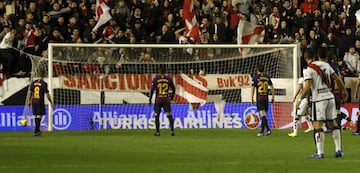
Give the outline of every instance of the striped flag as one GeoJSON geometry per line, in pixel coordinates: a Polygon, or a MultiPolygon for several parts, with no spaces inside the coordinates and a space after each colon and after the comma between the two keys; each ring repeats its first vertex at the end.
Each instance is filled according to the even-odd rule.
{"type": "Polygon", "coordinates": [[[183,74],[180,74],[180,80],[176,80],[176,94],[174,100],[177,103],[190,103],[190,110],[198,109],[199,108],[206,103],[208,95],[208,89],[196,81],[189,77],[185,74],[181,73],[183,74]]]}
{"type": "MultiPolygon", "coordinates": [[[[265,29],[264,26],[260,25],[256,25],[250,22],[242,20],[240,20],[237,30],[237,43],[240,44],[249,44],[262,43],[264,38],[265,33],[265,29]]],[[[246,53],[250,50],[248,49],[242,50],[244,49],[242,49],[238,50],[242,53],[246,53]]]]}
{"type": "Polygon", "coordinates": [[[186,37],[190,37],[190,39],[195,39],[193,40],[197,43],[200,43],[199,24],[198,24],[194,10],[194,0],[184,0],[183,9],[183,17],[185,21],[185,27],[186,37]]]}
{"type": "Polygon", "coordinates": [[[109,21],[112,17],[110,14],[110,8],[106,5],[105,0],[97,0],[96,3],[96,18],[97,24],[95,26],[92,30],[93,31],[95,31],[100,27],[109,21]]]}

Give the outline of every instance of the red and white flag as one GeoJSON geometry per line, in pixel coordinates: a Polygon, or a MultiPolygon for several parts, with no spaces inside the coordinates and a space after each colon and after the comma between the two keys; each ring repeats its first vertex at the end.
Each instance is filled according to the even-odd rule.
{"type": "MultiPolygon", "coordinates": [[[[264,26],[260,25],[256,25],[250,22],[242,20],[240,20],[237,30],[237,43],[240,44],[249,44],[262,43],[264,39],[265,34],[265,30],[264,26]]],[[[248,49],[244,49],[246,50],[240,49],[239,48],[240,53],[245,53],[250,50],[248,49]]]]}
{"type": "Polygon", "coordinates": [[[105,0],[97,0],[96,3],[96,18],[97,24],[95,26],[92,30],[93,31],[95,31],[100,27],[109,21],[112,17],[110,14],[110,8],[106,5],[105,0]]]}
{"type": "Polygon", "coordinates": [[[208,95],[208,89],[196,81],[185,74],[181,73],[183,74],[180,74],[180,80],[176,80],[176,94],[174,100],[177,103],[190,103],[190,110],[198,109],[199,108],[206,103],[208,95]]]}
{"type": "Polygon", "coordinates": [[[184,0],[183,9],[183,17],[185,21],[185,27],[186,37],[190,37],[190,39],[195,39],[193,40],[197,43],[200,43],[200,36],[199,31],[200,33],[199,27],[194,10],[194,0],[184,0]]]}

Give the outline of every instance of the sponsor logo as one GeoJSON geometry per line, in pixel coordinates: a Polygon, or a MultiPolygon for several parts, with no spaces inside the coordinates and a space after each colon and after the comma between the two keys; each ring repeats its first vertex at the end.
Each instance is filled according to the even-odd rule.
{"type": "Polygon", "coordinates": [[[250,129],[254,129],[258,127],[260,124],[260,118],[258,114],[255,112],[257,112],[257,108],[255,106],[251,106],[247,108],[246,109],[244,112],[243,117],[245,126],[250,129]]]}
{"type": "Polygon", "coordinates": [[[53,115],[53,128],[57,130],[65,130],[70,126],[72,121],[72,117],[69,111],[68,111],[65,109],[62,108],[54,110],[53,115]]]}

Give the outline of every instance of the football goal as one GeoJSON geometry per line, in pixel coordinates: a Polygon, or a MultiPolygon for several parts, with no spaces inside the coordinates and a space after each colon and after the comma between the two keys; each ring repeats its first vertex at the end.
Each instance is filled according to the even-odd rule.
{"type": "MultiPolygon", "coordinates": [[[[175,121],[175,128],[258,128],[260,123],[258,113],[255,106],[251,104],[250,92],[252,76],[257,73],[256,65],[261,64],[265,65],[265,72],[269,74],[276,89],[275,104],[269,103],[268,119],[272,128],[284,128],[291,125],[292,121],[291,113],[293,106],[292,99],[296,87],[300,66],[300,58],[297,44],[281,44],[267,45],[263,44],[251,45],[229,45],[205,44],[201,45],[161,44],[69,44],[51,43],[48,47],[48,58],[31,57],[33,68],[32,78],[37,76],[36,72],[41,68],[48,72],[47,79],[50,93],[53,97],[55,105],[54,109],[48,106],[48,115],[46,119],[48,131],[57,130],[122,129],[150,129],[155,128],[153,110],[153,105],[149,105],[149,91],[151,87],[152,78],[157,76],[159,65],[166,65],[166,74],[172,77],[176,86],[176,95],[172,107],[173,114],[175,121]]],[[[168,124],[166,116],[161,114],[161,128],[167,128],[168,124]]]]}

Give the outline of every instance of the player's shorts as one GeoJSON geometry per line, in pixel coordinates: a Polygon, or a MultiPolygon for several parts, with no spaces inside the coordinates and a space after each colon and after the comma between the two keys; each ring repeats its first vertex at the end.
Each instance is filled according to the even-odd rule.
{"type": "Polygon", "coordinates": [[[257,100],[257,110],[259,111],[264,110],[266,113],[268,110],[268,99],[260,99],[262,100],[257,100]]]}
{"type": "Polygon", "coordinates": [[[41,104],[33,104],[32,107],[33,115],[44,115],[46,114],[45,105],[41,104]]]}
{"type": "Polygon", "coordinates": [[[171,112],[171,103],[169,102],[161,102],[159,103],[155,103],[154,106],[154,112],[158,114],[160,114],[162,108],[164,111],[165,112],[171,112]]]}
{"type": "Polygon", "coordinates": [[[301,116],[309,115],[308,114],[308,106],[309,108],[308,104],[308,100],[309,99],[305,98],[301,100],[299,107],[296,111],[296,115],[301,116]]]}
{"type": "Polygon", "coordinates": [[[314,102],[312,104],[312,120],[315,121],[319,121],[332,120],[336,119],[337,115],[336,112],[336,108],[335,99],[327,99],[329,100],[325,100],[314,102]]]}

